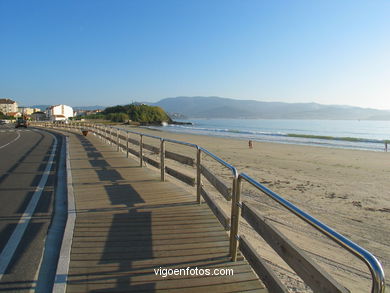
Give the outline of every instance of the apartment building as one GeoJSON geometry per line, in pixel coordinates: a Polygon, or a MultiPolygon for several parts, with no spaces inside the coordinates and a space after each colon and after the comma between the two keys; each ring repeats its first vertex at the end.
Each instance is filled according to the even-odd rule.
{"type": "Polygon", "coordinates": [[[1,98],[0,101],[0,112],[4,113],[2,114],[13,113],[18,112],[18,104],[14,101],[10,99],[6,98],[1,98]]]}

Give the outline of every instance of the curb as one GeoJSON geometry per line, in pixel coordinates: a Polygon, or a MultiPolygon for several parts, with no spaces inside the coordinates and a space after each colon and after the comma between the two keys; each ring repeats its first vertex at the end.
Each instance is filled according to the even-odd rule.
{"type": "Polygon", "coordinates": [[[67,219],[63,238],[61,246],[60,254],[59,258],[52,292],[61,293],[66,292],[66,288],[69,268],[70,260],[70,256],[72,244],[74,228],[75,224],[76,216],[76,212],[74,196],[71,170],[69,150],[69,137],[67,136],[65,137],[66,143],[66,162],[67,184],[67,200],[68,204],[67,213],[67,219]]]}

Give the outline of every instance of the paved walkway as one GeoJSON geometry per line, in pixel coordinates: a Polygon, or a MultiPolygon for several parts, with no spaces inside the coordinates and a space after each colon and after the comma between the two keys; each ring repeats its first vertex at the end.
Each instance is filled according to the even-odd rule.
{"type": "Polygon", "coordinates": [[[78,134],[70,134],[70,157],[77,214],[72,247],[67,288],[67,292],[268,292],[247,263],[241,256],[237,262],[230,262],[228,254],[229,243],[227,234],[206,204],[199,206],[195,201],[195,197],[172,183],[159,181],[159,173],[147,168],[140,168],[138,162],[127,158],[113,147],[103,143],[100,139],[90,134],[86,138],[78,134]],[[210,269],[212,273],[215,268],[234,269],[234,276],[172,276],[164,277],[155,274],[154,270],[163,269],[187,268],[210,269]]]}

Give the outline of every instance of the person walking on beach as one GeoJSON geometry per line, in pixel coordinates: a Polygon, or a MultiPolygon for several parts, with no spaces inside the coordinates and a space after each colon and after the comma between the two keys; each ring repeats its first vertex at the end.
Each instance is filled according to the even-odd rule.
{"type": "Polygon", "coordinates": [[[388,142],[386,140],[385,142],[385,152],[387,152],[388,146],[388,142]]]}
{"type": "Polygon", "coordinates": [[[252,140],[249,140],[248,145],[250,150],[251,149],[253,148],[253,144],[252,140]]]}

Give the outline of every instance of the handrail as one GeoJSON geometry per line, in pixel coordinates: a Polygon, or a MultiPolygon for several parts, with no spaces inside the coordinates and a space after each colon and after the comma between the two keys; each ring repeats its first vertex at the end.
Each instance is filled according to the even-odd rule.
{"type": "Polygon", "coordinates": [[[246,181],[256,188],[264,193],[272,199],[283,206],[287,209],[322,233],[323,234],[359,258],[368,266],[372,277],[372,293],[385,293],[385,277],[383,269],[376,257],[366,250],[347,238],[300,209],[290,202],[253,179],[244,173],[241,173],[238,178],[238,186],[236,200],[236,205],[239,206],[241,205],[239,201],[240,199],[241,188],[240,187],[242,180],[246,181]]]}
{"type": "Polygon", "coordinates": [[[122,128],[116,127],[112,127],[112,128],[131,133],[135,134],[142,135],[145,137],[156,138],[154,139],[162,140],[168,142],[184,145],[188,146],[193,147],[200,150],[204,153],[211,157],[218,162],[226,167],[231,170],[234,178],[238,178],[238,172],[236,168],[230,164],[220,158],[206,149],[195,144],[185,142],[171,139],[164,138],[157,136],[147,134],[140,132],[133,131],[122,128]]]}
{"type": "MultiPolygon", "coordinates": [[[[163,138],[161,137],[130,130],[118,127],[108,126],[108,127],[112,128],[129,133],[133,133],[142,137],[147,137],[156,139],[160,140],[162,149],[164,146],[164,142],[174,143],[196,148],[197,152],[197,170],[198,168],[197,175],[197,199],[199,203],[201,203],[200,192],[201,187],[200,180],[200,160],[201,152],[209,156],[227,168],[232,172],[233,179],[232,188],[233,198],[236,188],[238,176],[238,172],[236,168],[230,164],[220,158],[206,149],[199,146],[195,144],[185,142],[172,139],[163,138]]],[[[165,170],[161,169],[161,175],[162,181],[164,178],[164,171],[165,170]]],[[[164,160],[161,156],[161,164],[164,160]]],[[[233,214],[231,218],[233,219],[233,214]]],[[[142,144],[141,147],[142,149],[142,144]]]]}
{"type": "MultiPolygon", "coordinates": [[[[130,130],[117,127],[103,125],[104,127],[140,135],[140,156],[142,167],[142,151],[143,137],[148,137],[160,140],[161,144],[161,166],[164,167],[164,141],[188,146],[196,148],[197,152],[197,198],[200,204],[200,194],[201,184],[200,180],[201,154],[202,152],[226,167],[231,170],[233,177],[232,202],[231,215],[230,248],[230,252],[232,256],[232,260],[235,261],[237,256],[238,244],[239,234],[238,236],[239,213],[239,209],[242,205],[240,200],[241,194],[241,183],[244,180],[262,192],[313,227],[332,240],[350,252],[364,262],[369,268],[372,278],[372,293],[385,293],[385,275],[382,266],[375,256],[366,250],[347,238],[300,209],[290,202],[244,173],[239,174],[236,168],[220,158],[206,149],[195,144],[160,137],[130,130]]],[[[164,180],[163,169],[160,177],[164,180]]],[[[109,135],[112,134],[110,129],[109,135]]],[[[119,138],[119,131],[117,135],[119,138]]]]}
{"type": "Polygon", "coordinates": [[[204,153],[211,157],[218,162],[226,167],[231,170],[234,178],[238,178],[238,172],[236,168],[230,164],[220,158],[214,154],[210,152],[202,147],[199,147],[200,150],[204,153]]]}

